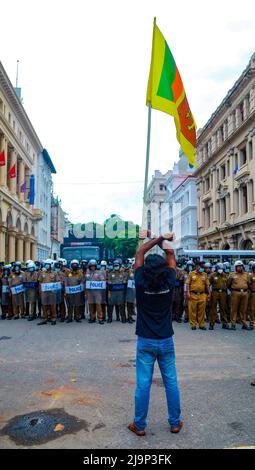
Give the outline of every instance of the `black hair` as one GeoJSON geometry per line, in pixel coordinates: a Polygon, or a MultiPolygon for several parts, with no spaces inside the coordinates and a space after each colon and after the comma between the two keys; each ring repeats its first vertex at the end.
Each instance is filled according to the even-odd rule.
{"type": "Polygon", "coordinates": [[[169,278],[168,269],[169,267],[164,257],[160,255],[156,254],[151,254],[146,257],[145,262],[143,269],[144,277],[146,288],[150,291],[159,292],[162,288],[166,287],[167,281],[169,278]]]}

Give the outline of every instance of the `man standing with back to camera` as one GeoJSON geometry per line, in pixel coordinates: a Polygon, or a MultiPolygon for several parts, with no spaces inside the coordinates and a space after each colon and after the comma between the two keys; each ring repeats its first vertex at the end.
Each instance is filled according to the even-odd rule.
{"type": "Polygon", "coordinates": [[[149,400],[155,360],[157,359],[165,387],[168,410],[168,418],[171,433],[178,433],[183,425],[181,418],[180,397],[175,366],[175,356],[173,340],[172,315],[172,302],[176,276],[176,262],[174,252],[164,240],[173,241],[174,234],[168,233],[145,243],[138,249],[135,261],[135,280],[137,307],[137,316],[136,333],[138,337],[137,345],[136,366],[135,419],[127,428],[139,436],[144,436],[147,423],[147,417],[149,405],[149,400]],[[158,244],[165,252],[166,257],[156,254],[149,254],[144,261],[144,254],[158,244]]]}

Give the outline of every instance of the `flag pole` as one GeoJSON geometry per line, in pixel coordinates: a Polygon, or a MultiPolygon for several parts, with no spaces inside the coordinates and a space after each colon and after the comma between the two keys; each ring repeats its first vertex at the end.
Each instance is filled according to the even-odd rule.
{"type": "Polygon", "coordinates": [[[151,126],[151,112],[152,106],[151,108],[151,103],[149,103],[148,110],[148,116],[147,135],[147,139],[146,158],[145,171],[144,190],[144,195],[143,200],[145,204],[146,201],[146,195],[148,183],[148,176],[149,166],[150,146],[151,126]]]}

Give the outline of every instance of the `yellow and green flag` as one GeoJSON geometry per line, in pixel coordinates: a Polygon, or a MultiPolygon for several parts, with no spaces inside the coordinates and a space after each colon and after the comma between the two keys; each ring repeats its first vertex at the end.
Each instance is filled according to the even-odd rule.
{"type": "Polygon", "coordinates": [[[183,151],[187,157],[189,162],[193,166],[197,166],[195,160],[196,132],[196,125],[190,109],[180,74],[168,45],[164,37],[156,24],[156,19],[154,19],[152,54],[149,79],[148,83],[146,104],[153,108],[164,112],[173,116],[175,121],[176,129],[176,137],[180,144],[183,151]]]}

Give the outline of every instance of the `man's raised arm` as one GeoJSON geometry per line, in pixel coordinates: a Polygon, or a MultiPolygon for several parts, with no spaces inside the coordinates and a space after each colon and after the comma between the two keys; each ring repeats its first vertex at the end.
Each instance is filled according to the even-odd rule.
{"type": "Polygon", "coordinates": [[[134,268],[136,269],[139,267],[143,266],[144,262],[144,257],[147,252],[148,251],[156,245],[158,245],[165,251],[167,263],[168,263],[170,268],[171,267],[176,270],[176,263],[174,254],[174,250],[173,250],[169,248],[165,249],[163,248],[163,244],[164,240],[170,241],[174,240],[174,234],[170,233],[168,233],[155,238],[153,238],[142,245],[138,250],[136,254],[134,268]]]}

